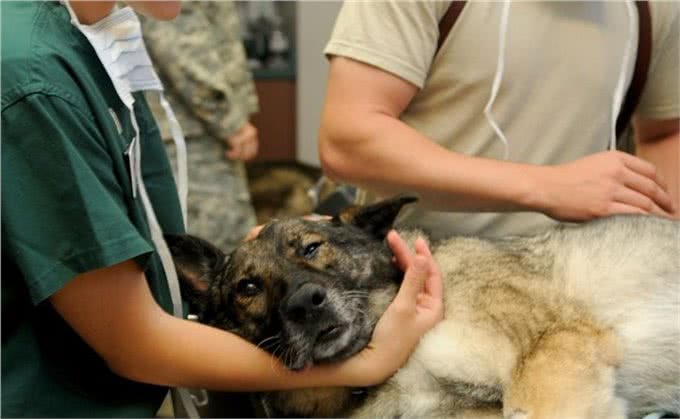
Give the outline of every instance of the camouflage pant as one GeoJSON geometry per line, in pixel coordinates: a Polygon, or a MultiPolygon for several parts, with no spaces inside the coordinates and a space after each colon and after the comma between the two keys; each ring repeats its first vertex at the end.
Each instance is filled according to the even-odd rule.
{"type": "MultiPolygon", "coordinates": [[[[188,232],[207,240],[228,252],[240,243],[243,238],[256,223],[247,183],[245,168],[242,162],[229,161],[224,158],[224,149],[221,143],[209,136],[187,138],[187,151],[189,186],[188,197],[188,232]]],[[[175,167],[175,145],[170,142],[165,145],[172,163],[175,167]]]]}

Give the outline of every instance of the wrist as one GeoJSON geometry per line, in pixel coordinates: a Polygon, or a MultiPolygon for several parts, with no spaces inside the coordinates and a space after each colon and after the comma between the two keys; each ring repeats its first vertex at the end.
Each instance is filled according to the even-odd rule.
{"type": "Polygon", "coordinates": [[[519,168],[520,174],[518,177],[515,201],[518,205],[520,209],[540,212],[544,213],[548,211],[549,207],[549,195],[547,192],[547,180],[552,177],[553,168],[548,166],[528,165],[524,165],[519,168]]]}
{"type": "Polygon", "coordinates": [[[367,387],[376,385],[381,383],[388,379],[395,371],[387,371],[381,363],[377,361],[372,362],[368,353],[370,349],[366,348],[361,352],[343,361],[331,364],[317,365],[306,371],[307,375],[304,380],[314,387],[367,387]]]}

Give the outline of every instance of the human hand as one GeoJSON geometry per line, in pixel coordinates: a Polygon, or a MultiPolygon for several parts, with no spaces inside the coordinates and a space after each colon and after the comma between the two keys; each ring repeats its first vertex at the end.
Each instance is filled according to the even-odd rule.
{"type": "Polygon", "coordinates": [[[250,122],[246,122],[238,131],[226,139],[225,141],[229,148],[225,153],[225,155],[228,159],[246,161],[250,160],[257,155],[259,143],[257,130],[250,122]]]}
{"type": "MultiPolygon", "coordinates": [[[[264,228],[265,224],[261,224],[254,227],[247,233],[243,240],[244,241],[248,241],[256,238],[260,231],[264,228]]],[[[328,220],[332,218],[330,216],[315,214],[309,214],[302,217],[307,220],[313,221],[317,221],[328,220]]]]}
{"type": "Polygon", "coordinates": [[[243,241],[249,241],[255,239],[264,226],[265,225],[258,225],[252,228],[251,228],[244,238],[243,241]]]}
{"type": "Polygon", "coordinates": [[[425,242],[421,237],[415,241],[415,255],[412,255],[407,246],[395,231],[391,231],[386,238],[395,256],[397,264],[405,270],[405,276],[397,295],[375,327],[371,341],[367,347],[346,363],[353,363],[347,386],[371,386],[383,382],[396,372],[406,361],[423,335],[444,318],[442,275],[425,242]]]}
{"type": "Polygon", "coordinates": [[[539,207],[547,216],[564,221],[583,221],[599,217],[621,213],[629,213],[654,214],[668,217],[674,210],[673,204],[665,183],[652,164],[629,154],[617,151],[606,151],[557,166],[541,167],[536,190],[541,194],[539,207]]]}

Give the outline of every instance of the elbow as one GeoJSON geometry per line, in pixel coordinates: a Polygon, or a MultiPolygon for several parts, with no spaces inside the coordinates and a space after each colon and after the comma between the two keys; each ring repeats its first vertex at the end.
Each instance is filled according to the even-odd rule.
{"type": "Polygon", "coordinates": [[[319,140],[319,158],[323,172],[329,178],[336,182],[347,183],[351,183],[356,180],[352,178],[352,173],[357,172],[352,169],[353,158],[359,157],[351,155],[352,146],[348,144],[348,140],[341,134],[327,127],[322,126],[320,131],[319,140]]]}
{"type": "Polygon", "coordinates": [[[127,355],[127,356],[120,350],[117,354],[113,351],[105,356],[104,360],[110,370],[115,374],[126,379],[133,381],[153,384],[157,384],[146,375],[143,369],[139,367],[139,363],[132,361],[135,359],[127,355]]]}
{"type": "Polygon", "coordinates": [[[112,372],[116,375],[131,381],[140,382],[145,382],[145,380],[138,374],[122,365],[118,365],[114,363],[107,362],[107,365],[112,372]]]}
{"type": "Polygon", "coordinates": [[[111,341],[99,353],[110,370],[115,374],[129,380],[156,385],[174,385],[169,380],[166,357],[168,344],[164,340],[165,330],[163,319],[168,318],[175,321],[175,318],[168,315],[158,307],[158,314],[152,322],[139,321],[137,325],[127,328],[128,332],[119,334],[111,341]]]}
{"type": "Polygon", "coordinates": [[[331,142],[332,141],[321,136],[319,146],[319,158],[322,170],[325,176],[336,182],[344,182],[345,180],[343,175],[344,173],[342,153],[338,150],[336,145],[331,142]]]}

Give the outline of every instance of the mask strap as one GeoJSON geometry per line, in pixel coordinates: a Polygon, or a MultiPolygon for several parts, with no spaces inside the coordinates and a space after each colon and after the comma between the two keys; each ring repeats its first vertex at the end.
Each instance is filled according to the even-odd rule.
{"type": "MultiPolygon", "coordinates": [[[[165,273],[171,297],[173,308],[173,315],[182,319],[183,313],[179,282],[172,257],[166,242],[147,193],[145,186],[141,177],[138,180],[140,196],[143,204],[149,225],[153,243],[160,257],[162,266],[165,273]]],[[[179,406],[183,407],[186,413],[189,418],[198,418],[200,417],[189,392],[186,388],[179,387],[175,387],[171,389],[174,408],[176,415],[179,406]]]]}
{"type": "Polygon", "coordinates": [[[142,176],[141,173],[141,153],[139,141],[140,136],[137,121],[132,107],[128,108],[130,113],[132,126],[134,131],[134,135],[125,153],[128,157],[132,192],[133,197],[137,198],[140,187],[139,188],[139,183],[142,176]]]}
{"type": "Polygon", "coordinates": [[[161,90],[160,95],[160,103],[164,110],[166,117],[169,121],[171,133],[176,150],[177,168],[177,185],[184,225],[187,226],[187,207],[188,185],[187,152],[185,139],[180,125],[170,105],[161,90]]]}
{"type": "MultiPolygon", "coordinates": [[[[139,127],[133,111],[131,119],[135,133],[135,137],[129,151],[131,160],[131,177],[133,177],[133,186],[136,185],[146,216],[154,246],[160,258],[163,270],[165,274],[172,303],[172,312],[175,317],[183,318],[183,309],[179,282],[173,259],[163,235],[161,228],[145,187],[141,170],[141,147],[139,141],[139,127]]],[[[189,392],[186,388],[177,387],[171,389],[173,404],[176,414],[180,405],[184,410],[189,418],[196,418],[200,417],[189,392]]]]}
{"type": "Polygon", "coordinates": [[[504,68],[505,54],[505,49],[509,16],[509,12],[510,0],[504,0],[499,31],[499,41],[497,65],[496,71],[493,82],[490,97],[484,109],[484,113],[489,123],[498,137],[504,145],[504,159],[508,160],[509,154],[509,144],[507,139],[497,123],[493,118],[491,111],[492,106],[497,96],[502,81],[504,68]]]}
{"type": "Polygon", "coordinates": [[[75,12],[70,4],[69,0],[60,0],[61,3],[64,4],[68,11],[71,19],[71,23],[76,26],[80,25],[80,23],[75,12]]]}
{"type": "Polygon", "coordinates": [[[629,67],[634,48],[634,33],[637,26],[636,17],[639,18],[633,10],[634,6],[632,0],[626,0],[626,6],[629,28],[627,41],[622,62],[622,66],[614,93],[613,97],[611,115],[611,132],[609,150],[616,150],[617,141],[616,128],[617,117],[620,111],[623,102],[624,92],[626,88],[626,71],[629,67]]]}

